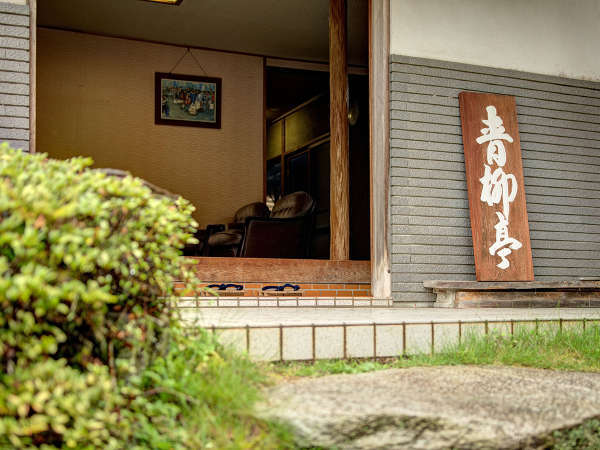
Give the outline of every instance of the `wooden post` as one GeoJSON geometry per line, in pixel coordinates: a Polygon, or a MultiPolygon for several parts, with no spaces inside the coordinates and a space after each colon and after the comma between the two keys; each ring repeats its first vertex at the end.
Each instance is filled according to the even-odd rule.
{"type": "Polygon", "coordinates": [[[29,150],[32,154],[36,152],[36,97],[37,93],[36,86],[36,72],[37,60],[36,56],[37,48],[37,0],[29,0],[30,20],[30,46],[29,50],[30,56],[30,68],[29,72],[30,76],[29,107],[29,116],[30,120],[29,133],[29,150]]]}
{"type": "Polygon", "coordinates": [[[371,200],[371,285],[373,298],[390,298],[392,294],[391,288],[392,284],[391,280],[388,236],[389,226],[389,199],[390,164],[389,141],[390,134],[389,119],[390,112],[389,101],[389,15],[390,7],[389,0],[369,0],[369,75],[370,117],[371,200]]]}
{"type": "Polygon", "coordinates": [[[348,99],[347,54],[346,0],[330,0],[329,6],[329,58],[330,80],[330,131],[331,135],[330,146],[330,257],[333,260],[349,260],[349,158],[348,125],[348,99]]]}

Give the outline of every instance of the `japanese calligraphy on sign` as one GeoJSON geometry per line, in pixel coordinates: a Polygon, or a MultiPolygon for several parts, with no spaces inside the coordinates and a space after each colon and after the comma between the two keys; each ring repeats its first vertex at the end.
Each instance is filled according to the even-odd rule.
{"type": "Polygon", "coordinates": [[[498,95],[463,92],[459,95],[472,234],[477,281],[526,281],[533,280],[533,273],[522,169],[520,144],[514,97],[498,95]]]}
{"type": "Polygon", "coordinates": [[[488,142],[487,151],[487,158],[484,175],[480,180],[482,185],[481,200],[491,206],[502,203],[502,212],[495,211],[499,222],[495,225],[496,233],[496,240],[489,249],[491,255],[497,254],[501,259],[497,267],[505,271],[510,265],[510,261],[506,257],[511,254],[512,250],[519,250],[522,246],[521,242],[509,236],[508,226],[509,222],[510,203],[514,201],[519,188],[514,175],[505,173],[503,169],[506,163],[506,150],[502,140],[512,143],[513,139],[505,130],[502,119],[497,114],[496,106],[490,105],[486,107],[487,115],[487,120],[482,121],[488,127],[481,130],[482,134],[475,140],[479,145],[488,142]],[[490,165],[496,165],[493,173],[490,165]]]}

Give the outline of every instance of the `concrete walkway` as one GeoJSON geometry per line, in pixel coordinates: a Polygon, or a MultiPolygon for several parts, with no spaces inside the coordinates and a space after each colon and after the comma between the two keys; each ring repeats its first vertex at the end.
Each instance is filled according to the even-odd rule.
{"type": "Polygon", "coordinates": [[[467,335],[496,333],[511,334],[522,328],[533,329],[577,327],[583,329],[588,326],[600,324],[600,308],[484,309],[450,309],[360,308],[180,308],[182,319],[189,326],[211,329],[222,342],[250,355],[255,360],[301,360],[388,357],[409,354],[440,352],[447,346],[461,342],[467,335]]]}
{"type": "Polygon", "coordinates": [[[189,308],[181,309],[183,320],[197,320],[198,325],[206,327],[243,326],[249,325],[253,327],[303,325],[332,325],[345,323],[349,324],[394,323],[426,323],[433,322],[437,323],[479,321],[511,320],[584,319],[600,319],[600,308],[540,308],[532,309],[510,308],[450,309],[442,308],[305,308],[189,308]]]}

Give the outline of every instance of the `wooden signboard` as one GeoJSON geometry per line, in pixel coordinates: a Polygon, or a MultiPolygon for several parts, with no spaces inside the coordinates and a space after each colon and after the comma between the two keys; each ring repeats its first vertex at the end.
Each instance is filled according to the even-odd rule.
{"type": "Polygon", "coordinates": [[[477,281],[530,281],[534,279],[521,157],[521,152],[514,96],[461,92],[459,98],[468,193],[476,274],[477,281]]]}

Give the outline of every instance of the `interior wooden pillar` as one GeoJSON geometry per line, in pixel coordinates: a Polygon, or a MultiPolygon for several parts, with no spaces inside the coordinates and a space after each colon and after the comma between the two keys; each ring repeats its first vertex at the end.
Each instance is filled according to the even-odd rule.
{"type": "Polygon", "coordinates": [[[347,53],[346,0],[330,0],[329,7],[329,50],[330,96],[330,212],[330,259],[335,260],[349,260],[349,249],[349,157],[348,126],[348,88],[347,65],[347,53]]]}

